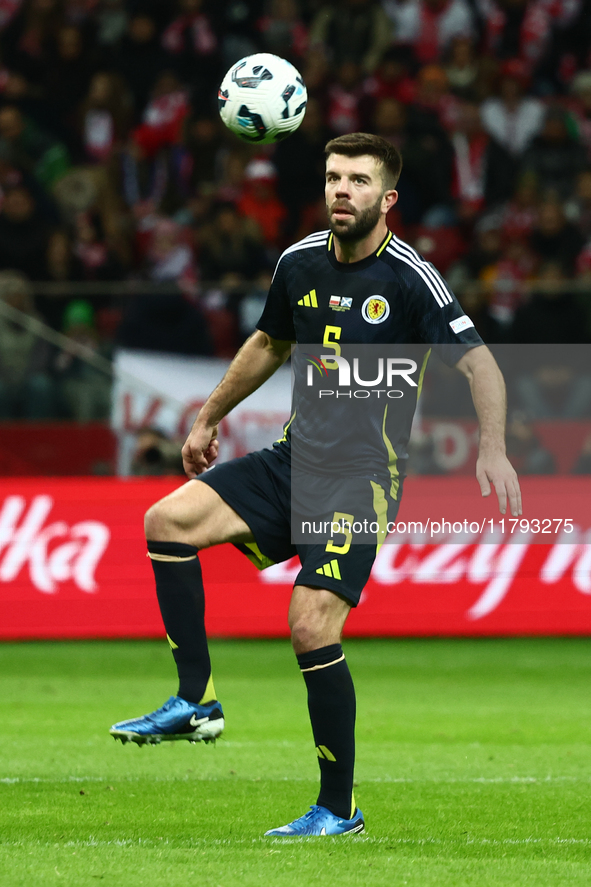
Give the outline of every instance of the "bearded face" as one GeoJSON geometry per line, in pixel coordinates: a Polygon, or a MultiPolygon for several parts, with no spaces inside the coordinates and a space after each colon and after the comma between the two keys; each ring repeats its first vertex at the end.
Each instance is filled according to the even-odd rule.
{"type": "Polygon", "coordinates": [[[345,243],[363,239],[370,234],[380,220],[381,212],[382,196],[380,195],[374,204],[364,209],[357,209],[348,201],[341,199],[335,200],[327,209],[329,226],[332,233],[345,243]]]}

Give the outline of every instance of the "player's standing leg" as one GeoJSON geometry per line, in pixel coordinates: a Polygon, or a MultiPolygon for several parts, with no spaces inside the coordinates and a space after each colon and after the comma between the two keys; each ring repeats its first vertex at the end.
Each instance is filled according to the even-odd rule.
{"type": "Polygon", "coordinates": [[[142,743],[157,743],[163,740],[183,739],[209,741],[220,735],[224,726],[223,711],[215,695],[204,619],[205,602],[198,550],[227,541],[248,541],[252,539],[248,526],[213,489],[202,483],[190,482],[158,502],[147,512],[145,523],[148,551],[154,571],[158,601],[168,639],[176,662],[179,678],[179,692],[156,711],[144,716],[114,724],[110,732],[116,738],[142,743]]]}
{"type": "Polygon", "coordinates": [[[356,808],[353,791],[356,704],[354,687],[341,644],[341,633],[350,609],[349,603],[331,591],[299,585],[294,588],[290,606],[289,620],[294,650],[308,690],[308,706],[320,769],[320,792],[316,804],[311,807],[310,811],[288,825],[268,831],[266,835],[289,836],[358,833],[364,830],[364,821],[361,811],[356,808]]]}

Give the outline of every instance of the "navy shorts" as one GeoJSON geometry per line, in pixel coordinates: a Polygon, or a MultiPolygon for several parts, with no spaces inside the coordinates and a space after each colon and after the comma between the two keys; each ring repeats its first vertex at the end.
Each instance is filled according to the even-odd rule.
{"type": "Polygon", "coordinates": [[[297,499],[297,475],[292,473],[290,462],[275,450],[264,449],[213,467],[195,480],[208,484],[240,515],[252,532],[255,542],[234,544],[260,569],[299,556],[302,565],[294,583],[329,589],[356,607],[368,578],[378,550],[386,535],[386,522],[395,520],[399,501],[392,498],[387,484],[374,476],[350,479],[352,483],[345,484],[333,477],[316,476],[313,481],[318,503],[323,503],[323,510],[317,513],[319,533],[321,523],[326,529],[321,541],[317,532],[311,545],[294,540],[292,529],[292,488],[297,499]],[[372,542],[352,542],[346,524],[341,524],[345,532],[334,532],[340,528],[333,522],[337,515],[359,519],[365,516],[379,526],[379,531],[374,533],[372,542]]]}

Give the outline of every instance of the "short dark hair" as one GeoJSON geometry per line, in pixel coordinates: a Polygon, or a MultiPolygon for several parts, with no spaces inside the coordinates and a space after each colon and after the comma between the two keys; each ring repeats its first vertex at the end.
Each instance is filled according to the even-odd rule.
{"type": "Polygon", "coordinates": [[[388,190],[395,188],[402,169],[402,157],[397,148],[381,136],[367,133],[358,132],[343,135],[330,140],[325,147],[325,154],[326,158],[333,154],[339,154],[351,157],[366,155],[372,156],[382,163],[384,169],[383,176],[384,184],[388,190]]]}

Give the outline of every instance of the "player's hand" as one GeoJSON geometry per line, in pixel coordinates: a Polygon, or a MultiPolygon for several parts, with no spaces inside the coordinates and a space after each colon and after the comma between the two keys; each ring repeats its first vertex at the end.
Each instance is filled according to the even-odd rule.
{"type": "Polygon", "coordinates": [[[500,453],[495,455],[480,454],[477,461],[476,470],[476,476],[480,486],[483,498],[489,496],[491,492],[491,484],[495,487],[501,514],[505,514],[508,500],[511,513],[515,518],[522,514],[522,506],[521,493],[518,478],[515,470],[505,455],[500,453]]]}
{"type": "Polygon", "coordinates": [[[183,467],[187,476],[191,479],[204,472],[218,455],[219,445],[217,437],[218,431],[218,426],[201,425],[196,421],[182,449],[182,455],[183,467]]]}

